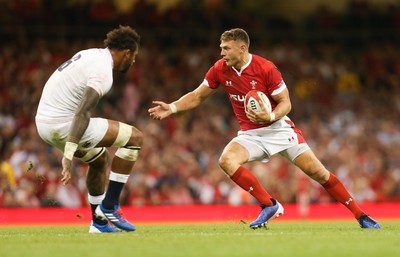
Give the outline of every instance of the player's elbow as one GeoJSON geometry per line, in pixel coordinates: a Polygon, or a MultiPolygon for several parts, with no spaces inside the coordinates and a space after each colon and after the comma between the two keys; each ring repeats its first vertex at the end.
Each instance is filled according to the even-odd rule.
{"type": "Polygon", "coordinates": [[[81,113],[82,119],[87,120],[89,120],[90,119],[92,114],[91,111],[87,110],[88,111],[85,111],[81,113]]]}
{"type": "Polygon", "coordinates": [[[291,102],[289,101],[283,101],[285,102],[280,102],[279,104],[279,108],[280,112],[278,113],[281,113],[283,117],[284,116],[290,113],[290,112],[292,108],[291,102]]]}
{"type": "Polygon", "coordinates": [[[287,113],[289,113],[291,111],[292,107],[290,100],[289,102],[288,100],[287,107],[287,113]]]}
{"type": "Polygon", "coordinates": [[[77,112],[75,115],[75,120],[79,121],[81,123],[89,123],[91,116],[91,112],[89,111],[85,111],[81,112],[77,112]]]}

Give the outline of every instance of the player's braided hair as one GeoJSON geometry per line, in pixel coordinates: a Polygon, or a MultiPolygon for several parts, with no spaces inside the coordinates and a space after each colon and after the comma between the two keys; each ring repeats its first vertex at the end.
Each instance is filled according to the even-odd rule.
{"type": "Polygon", "coordinates": [[[107,47],[111,49],[119,49],[117,50],[129,49],[133,51],[137,49],[139,46],[140,41],[140,37],[138,33],[133,29],[129,26],[124,26],[120,25],[119,28],[113,30],[107,33],[106,38],[104,41],[105,47],[107,47]]]}
{"type": "Polygon", "coordinates": [[[250,42],[250,40],[248,35],[246,31],[240,28],[233,28],[222,33],[220,40],[223,41],[228,41],[232,40],[236,41],[238,40],[243,41],[249,48],[250,42]]]}

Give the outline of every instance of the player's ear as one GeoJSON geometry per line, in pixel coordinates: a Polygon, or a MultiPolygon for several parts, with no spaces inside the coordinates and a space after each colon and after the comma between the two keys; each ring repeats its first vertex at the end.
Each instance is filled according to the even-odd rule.
{"type": "Polygon", "coordinates": [[[245,44],[241,44],[240,47],[240,53],[243,54],[245,52],[246,48],[245,44]]]}

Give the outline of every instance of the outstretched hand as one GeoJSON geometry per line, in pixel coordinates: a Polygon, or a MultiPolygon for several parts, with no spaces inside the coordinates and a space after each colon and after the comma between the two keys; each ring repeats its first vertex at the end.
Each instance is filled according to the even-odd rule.
{"type": "Polygon", "coordinates": [[[166,103],[161,101],[153,101],[152,103],[156,105],[157,106],[153,107],[148,110],[150,117],[156,120],[161,120],[167,117],[172,114],[169,104],[166,103]]]}
{"type": "Polygon", "coordinates": [[[63,169],[61,173],[62,176],[61,181],[64,184],[62,185],[67,185],[71,179],[71,178],[72,160],[66,159],[68,158],[63,157],[62,162],[62,167],[63,169]]]}

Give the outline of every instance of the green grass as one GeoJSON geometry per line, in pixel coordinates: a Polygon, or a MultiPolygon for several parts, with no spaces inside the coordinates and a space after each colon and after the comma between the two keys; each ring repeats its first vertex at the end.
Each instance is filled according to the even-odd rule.
{"type": "Polygon", "coordinates": [[[166,256],[177,257],[187,257],[196,256],[203,257],[226,256],[232,257],[271,256],[277,257],[294,256],[317,257],[332,256],[339,257],[400,256],[400,221],[382,221],[383,230],[366,230],[360,229],[355,221],[326,222],[276,221],[270,224],[268,229],[250,230],[248,226],[239,222],[235,223],[200,224],[139,224],[137,231],[129,233],[105,234],[87,234],[88,226],[56,226],[0,227],[0,257],[7,257],[63,257],[82,257],[86,256],[105,257],[115,256],[148,257],[166,256]]]}

